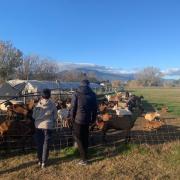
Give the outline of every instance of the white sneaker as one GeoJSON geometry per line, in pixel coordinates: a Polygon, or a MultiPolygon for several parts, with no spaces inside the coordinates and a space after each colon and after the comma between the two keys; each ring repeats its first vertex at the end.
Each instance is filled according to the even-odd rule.
{"type": "Polygon", "coordinates": [[[45,168],[45,163],[42,163],[41,166],[41,168],[45,168]]]}
{"type": "Polygon", "coordinates": [[[81,161],[80,160],[78,164],[81,165],[85,165],[83,166],[88,165],[88,162],[83,160],[82,160],[81,161]]]}
{"type": "Polygon", "coordinates": [[[41,166],[42,163],[39,161],[38,162],[38,166],[41,166]]]}

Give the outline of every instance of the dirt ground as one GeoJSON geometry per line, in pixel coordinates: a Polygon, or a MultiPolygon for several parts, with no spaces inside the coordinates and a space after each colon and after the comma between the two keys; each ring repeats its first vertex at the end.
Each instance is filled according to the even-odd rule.
{"type": "Polygon", "coordinates": [[[180,139],[180,118],[175,118],[171,116],[167,113],[161,113],[161,116],[160,121],[164,122],[163,123],[159,128],[155,129],[148,129],[144,128],[147,121],[143,118],[145,117],[139,117],[136,122],[134,127],[132,130],[132,140],[135,142],[143,143],[152,144],[160,144],[166,142],[168,142],[180,139]]]}

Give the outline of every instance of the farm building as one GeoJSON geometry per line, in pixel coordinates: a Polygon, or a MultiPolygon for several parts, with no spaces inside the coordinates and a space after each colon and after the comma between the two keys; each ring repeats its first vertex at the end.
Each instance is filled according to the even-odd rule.
{"type": "MultiPolygon", "coordinates": [[[[52,94],[56,95],[55,96],[61,94],[65,94],[63,93],[65,92],[69,92],[74,90],[78,88],[80,84],[79,82],[66,82],[50,81],[46,81],[28,80],[11,80],[5,83],[0,86],[0,109],[6,110],[5,109],[4,104],[3,102],[10,99],[13,104],[25,102],[27,98],[23,97],[18,97],[25,94],[30,94],[28,95],[31,99],[31,93],[35,95],[37,94],[35,93],[41,92],[43,89],[48,88],[52,90],[52,94]]],[[[95,83],[90,83],[91,88],[96,89],[101,88],[101,86],[95,83]]],[[[69,93],[65,93],[68,96],[69,93]]],[[[66,96],[66,95],[64,96],[65,98],[66,96]]]]}
{"type": "Polygon", "coordinates": [[[25,84],[24,88],[22,90],[22,94],[32,93],[36,93],[41,91],[45,88],[54,89],[59,89],[59,83],[51,81],[45,81],[29,80],[11,80],[7,82],[13,87],[17,86],[23,83],[25,84]]]}
{"type": "Polygon", "coordinates": [[[5,83],[1,85],[0,88],[0,99],[4,99],[5,96],[10,97],[18,96],[21,92],[21,88],[20,91],[18,87],[17,89],[16,86],[12,86],[8,83],[5,83]]]}
{"type": "MultiPolygon", "coordinates": [[[[15,87],[20,84],[25,83],[25,85],[23,91],[25,93],[34,93],[42,91],[44,88],[48,88],[55,91],[57,90],[64,91],[69,91],[74,90],[78,88],[80,84],[79,82],[66,82],[50,81],[46,81],[28,80],[11,80],[7,82],[13,87],[15,87]]],[[[101,88],[101,85],[94,83],[90,83],[91,88],[96,89],[101,88]]]]}
{"type": "MultiPolygon", "coordinates": [[[[71,91],[75,90],[79,87],[80,83],[78,82],[66,82],[50,81],[46,81],[28,80],[11,80],[5,83],[0,86],[0,99],[4,99],[25,94],[41,92],[43,89],[48,88],[52,90],[52,93],[59,93],[63,91],[71,91]]],[[[98,84],[94,83],[90,83],[91,88],[94,89],[98,89],[102,88],[102,86],[98,84]]]]}
{"type": "Polygon", "coordinates": [[[5,100],[10,99],[13,104],[21,104],[23,103],[22,98],[17,99],[19,100],[13,98],[16,97],[20,95],[21,95],[22,91],[23,88],[24,90],[25,84],[26,83],[21,83],[15,86],[11,86],[10,84],[6,82],[7,83],[2,84],[0,87],[0,110],[2,110],[6,111],[7,109],[8,108],[4,105],[4,101],[7,101],[5,100]]]}

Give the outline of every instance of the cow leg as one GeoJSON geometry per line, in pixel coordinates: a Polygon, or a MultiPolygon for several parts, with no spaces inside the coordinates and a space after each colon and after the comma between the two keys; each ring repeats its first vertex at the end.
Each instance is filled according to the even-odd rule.
{"type": "Polygon", "coordinates": [[[106,137],[106,133],[108,129],[106,128],[106,124],[102,130],[103,136],[102,134],[102,139],[103,143],[107,144],[105,143],[107,143],[106,137]]]}
{"type": "Polygon", "coordinates": [[[93,131],[89,131],[89,141],[91,145],[94,145],[95,144],[94,139],[92,132],[93,131]]]}
{"type": "Polygon", "coordinates": [[[20,145],[22,146],[22,150],[21,148],[23,154],[24,152],[25,154],[25,146],[27,138],[26,136],[24,138],[23,136],[21,140],[20,141],[20,145]]]}
{"type": "Polygon", "coordinates": [[[125,139],[125,144],[128,144],[130,142],[131,138],[130,134],[130,130],[128,130],[130,129],[126,130],[125,134],[126,132],[125,139]]]}
{"type": "Polygon", "coordinates": [[[97,125],[96,122],[94,123],[90,126],[89,131],[91,131],[92,132],[97,125]]]}
{"type": "Polygon", "coordinates": [[[105,143],[107,143],[106,137],[106,133],[108,130],[110,126],[106,123],[105,123],[102,129],[103,136],[102,137],[103,143],[107,144],[105,143]]]}
{"type": "Polygon", "coordinates": [[[102,131],[103,135],[102,136],[102,142],[106,144],[107,143],[106,136],[106,131],[102,131]]]}
{"type": "Polygon", "coordinates": [[[11,149],[9,145],[9,141],[8,143],[9,139],[7,136],[5,136],[3,137],[4,145],[4,149],[6,154],[9,154],[10,153],[10,149],[11,149]]]}

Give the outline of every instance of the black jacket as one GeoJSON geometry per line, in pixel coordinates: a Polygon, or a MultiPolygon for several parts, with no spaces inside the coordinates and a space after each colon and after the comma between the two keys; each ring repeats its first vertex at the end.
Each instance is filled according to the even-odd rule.
{"type": "Polygon", "coordinates": [[[76,92],[73,96],[71,104],[71,117],[72,121],[77,123],[80,124],[85,124],[89,125],[89,123],[91,123],[95,122],[97,113],[97,106],[96,95],[91,89],[89,86],[80,86],[76,92]]]}

